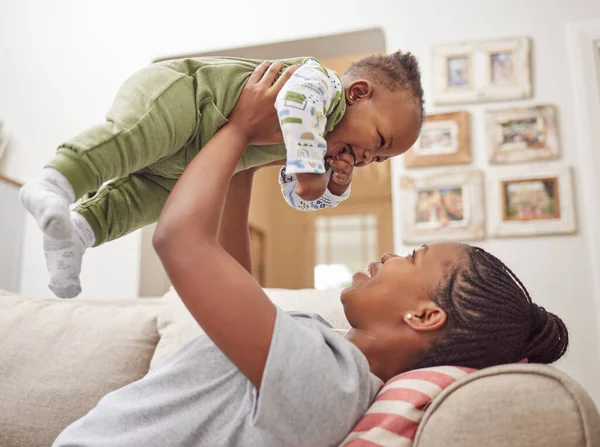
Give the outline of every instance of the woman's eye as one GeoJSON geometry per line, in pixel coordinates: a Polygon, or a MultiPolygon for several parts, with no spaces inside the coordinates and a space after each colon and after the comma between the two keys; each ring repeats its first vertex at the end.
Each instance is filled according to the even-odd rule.
{"type": "Polygon", "coordinates": [[[380,146],[378,147],[382,147],[385,146],[385,142],[384,138],[380,135],[380,146]]]}
{"type": "Polygon", "coordinates": [[[381,157],[375,157],[375,162],[380,163],[383,161],[381,157]]]}

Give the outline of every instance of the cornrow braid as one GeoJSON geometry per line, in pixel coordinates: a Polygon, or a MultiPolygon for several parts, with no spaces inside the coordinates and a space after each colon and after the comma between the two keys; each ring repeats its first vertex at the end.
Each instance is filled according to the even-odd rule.
{"type": "Polygon", "coordinates": [[[566,351],[568,344],[568,331],[560,318],[532,302],[529,292],[516,275],[500,260],[478,247],[464,246],[468,257],[466,269],[456,266],[450,273],[450,278],[431,298],[447,312],[446,332],[428,349],[416,359],[415,368],[443,365],[457,365],[476,368],[482,368],[502,364],[518,362],[525,358],[532,363],[551,363],[559,359],[566,351]]]}
{"type": "Polygon", "coordinates": [[[424,92],[421,83],[421,75],[418,60],[412,53],[408,52],[397,51],[389,55],[374,55],[363,58],[351,64],[345,74],[355,77],[365,77],[372,76],[376,82],[391,90],[406,89],[420,106],[420,116],[422,124],[425,112],[424,92]]]}

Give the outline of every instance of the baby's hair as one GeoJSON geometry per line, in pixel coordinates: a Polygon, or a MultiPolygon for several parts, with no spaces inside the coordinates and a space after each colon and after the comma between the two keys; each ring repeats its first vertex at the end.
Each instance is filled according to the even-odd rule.
{"type": "Polygon", "coordinates": [[[515,363],[525,359],[532,363],[551,363],[559,359],[566,351],[568,344],[568,331],[560,318],[534,303],[524,285],[510,269],[497,258],[478,247],[464,246],[468,255],[467,268],[455,267],[448,281],[431,298],[447,312],[446,332],[417,359],[417,368],[442,365],[453,365],[480,368],[509,363],[515,363]]]}
{"type": "Polygon", "coordinates": [[[412,53],[408,52],[397,51],[389,55],[372,55],[359,60],[351,64],[345,74],[355,77],[373,76],[375,81],[383,85],[391,90],[400,89],[405,89],[409,91],[413,98],[417,101],[420,106],[420,116],[423,121],[425,104],[423,96],[424,92],[421,83],[421,75],[418,60],[412,53]]]}

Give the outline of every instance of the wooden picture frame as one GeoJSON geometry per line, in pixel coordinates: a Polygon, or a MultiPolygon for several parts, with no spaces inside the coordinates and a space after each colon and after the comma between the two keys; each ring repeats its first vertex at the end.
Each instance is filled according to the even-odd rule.
{"type": "Polygon", "coordinates": [[[514,100],[532,97],[531,62],[531,40],[527,37],[517,37],[492,40],[464,42],[438,45],[433,48],[434,104],[439,105],[514,100]]]}
{"type": "Polygon", "coordinates": [[[440,240],[464,241],[471,240],[479,240],[485,238],[485,216],[483,186],[483,173],[478,170],[456,170],[418,176],[400,176],[400,197],[402,221],[402,240],[407,245],[428,243],[440,240]]]}
{"type": "Polygon", "coordinates": [[[557,126],[557,111],[554,105],[540,105],[532,107],[489,110],[485,111],[489,161],[493,164],[506,164],[558,159],[560,155],[560,147],[557,126]]]}
{"type": "Polygon", "coordinates": [[[571,171],[570,166],[560,163],[552,162],[543,164],[533,164],[492,169],[488,173],[488,233],[493,236],[502,237],[512,237],[575,233],[577,229],[571,171]]]}
{"type": "Polygon", "coordinates": [[[446,113],[432,114],[425,117],[421,133],[416,143],[404,156],[404,161],[406,168],[412,168],[464,164],[470,163],[471,158],[469,114],[466,110],[446,113]]]}

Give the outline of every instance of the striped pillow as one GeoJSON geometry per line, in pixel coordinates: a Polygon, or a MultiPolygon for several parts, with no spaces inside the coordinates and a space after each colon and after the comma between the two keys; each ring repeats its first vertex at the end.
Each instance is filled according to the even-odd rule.
{"type": "Polygon", "coordinates": [[[475,369],[449,366],[441,366],[410,371],[399,375],[388,381],[380,391],[372,405],[340,446],[357,447],[411,447],[419,424],[429,403],[439,395],[441,391],[454,382],[475,371],[475,369]]]}

